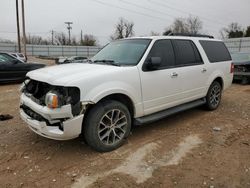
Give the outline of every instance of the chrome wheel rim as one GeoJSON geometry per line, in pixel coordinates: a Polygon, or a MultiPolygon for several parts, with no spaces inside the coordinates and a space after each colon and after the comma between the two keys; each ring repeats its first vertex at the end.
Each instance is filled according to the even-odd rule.
{"type": "Polygon", "coordinates": [[[214,107],[216,107],[220,102],[221,92],[221,88],[217,85],[215,85],[211,90],[210,99],[209,97],[210,101],[210,104],[214,107]]]}
{"type": "Polygon", "coordinates": [[[127,118],[125,114],[121,110],[117,109],[112,109],[103,115],[99,123],[98,128],[98,136],[101,142],[106,145],[113,145],[117,143],[123,139],[125,135],[128,124],[127,118]]]}

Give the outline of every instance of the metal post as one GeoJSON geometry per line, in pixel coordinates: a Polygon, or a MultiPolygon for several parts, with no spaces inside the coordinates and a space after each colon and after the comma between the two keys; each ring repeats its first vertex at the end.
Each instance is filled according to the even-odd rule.
{"type": "Polygon", "coordinates": [[[19,18],[19,9],[18,0],[16,0],[16,15],[17,29],[17,38],[18,48],[18,52],[21,53],[21,48],[20,37],[20,33],[19,18]]]}
{"type": "Polygon", "coordinates": [[[242,41],[242,39],[240,39],[239,46],[239,53],[241,51],[242,41]]]}
{"type": "Polygon", "coordinates": [[[71,43],[71,35],[70,30],[72,29],[71,24],[73,24],[73,22],[66,22],[64,23],[68,25],[67,30],[68,28],[69,41],[69,46],[71,43]]]}
{"type": "Polygon", "coordinates": [[[23,40],[24,50],[24,54],[27,58],[26,44],[26,40],[25,25],[25,17],[24,4],[24,0],[22,0],[22,18],[23,32],[23,40]]]}
{"type": "Polygon", "coordinates": [[[52,30],[51,32],[52,36],[51,35],[52,39],[51,37],[52,43],[53,46],[54,44],[54,31],[52,30]]]}

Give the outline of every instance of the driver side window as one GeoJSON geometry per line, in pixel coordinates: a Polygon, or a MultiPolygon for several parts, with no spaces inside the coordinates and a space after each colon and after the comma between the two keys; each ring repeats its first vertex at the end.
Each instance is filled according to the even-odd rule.
{"type": "Polygon", "coordinates": [[[152,57],[160,57],[161,59],[161,64],[159,68],[160,69],[170,68],[175,66],[175,57],[174,50],[172,44],[173,43],[169,40],[157,40],[154,44],[149,54],[147,59],[151,58],[152,57]]]}

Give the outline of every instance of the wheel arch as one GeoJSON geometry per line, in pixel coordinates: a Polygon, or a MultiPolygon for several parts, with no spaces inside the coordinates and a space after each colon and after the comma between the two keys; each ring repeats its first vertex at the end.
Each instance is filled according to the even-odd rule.
{"type": "Polygon", "coordinates": [[[115,94],[110,94],[104,97],[98,101],[98,103],[101,102],[109,100],[114,100],[120,102],[125,105],[128,109],[130,113],[132,118],[134,117],[135,113],[135,107],[131,98],[128,96],[124,94],[120,93],[113,93],[115,94]]]}
{"type": "Polygon", "coordinates": [[[97,101],[95,101],[95,103],[89,105],[85,113],[86,117],[88,114],[88,113],[90,110],[92,108],[97,104],[101,102],[103,102],[109,100],[114,100],[120,102],[125,105],[128,109],[131,115],[131,118],[135,118],[134,117],[136,113],[135,105],[134,105],[133,101],[128,95],[121,93],[112,93],[114,94],[109,94],[101,98],[97,101]]]}
{"type": "Polygon", "coordinates": [[[222,77],[221,76],[217,76],[211,83],[210,86],[213,82],[217,81],[221,86],[223,91],[224,86],[224,82],[222,77]]]}

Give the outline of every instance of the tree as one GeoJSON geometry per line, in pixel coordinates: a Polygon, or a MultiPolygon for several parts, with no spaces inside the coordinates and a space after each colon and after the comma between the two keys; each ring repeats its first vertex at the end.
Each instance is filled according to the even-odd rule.
{"type": "Polygon", "coordinates": [[[239,38],[244,36],[244,32],[241,26],[236,22],[233,22],[229,24],[227,28],[224,28],[220,31],[222,38],[239,38]]]}
{"type": "Polygon", "coordinates": [[[55,33],[55,38],[54,36],[55,40],[55,43],[59,45],[66,45],[68,41],[67,40],[66,34],[62,32],[60,33],[55,33]]]}
{"type": "Polygon", "coordinates": [[[42,36],[32,35],[28,34],[30,35],[26,36],[26,42],[27,44],[42,45],[46,45],[50,44],[50,41],[41,37],[42,36]]]}
{"type": "Polygon", "coordinates": [[[200,32],[202,29],[202,21],[197,17],[189,16],[186,20],[186,25],[187,29],[190,34],[196,34],[200,33],[200,32]]]}
{"type": "Polygon", "coordinates": [[[175,33],[188,33],[188,29],[187,27],[186,20],[183,18],[176,18],[174,21],[174,22],[171,27],[172,32],[175,33]]]}
{"type": "Polygon", "coordinates": [[[16,43],[13,41],[8,39],[4,39],[0,38],[0,43],[16,43]]]}
{"type": "Polygon", "coordinates": [[[85,34],[83,39],[84,40],[80,41],[81,45],[88,46],[96,46],[97,44],[97,40],[93,35],[89,34],[85,34]]]}
{"type": "Polygon", "coordinates": [[[132,22],[130,22],[123,18],[120,18],[118,22],[115,27],[115,33],[111,36],[111,40],[113,40],[125,38],[130,37],[134,35],[134,29],[133,31],[134,25],[134,23],[132,22]]]}
{"type": "Polygon", "coordinates": [[[150,34],[150,36],[159,36],[160,34],[160,33],[153,31],[151,31],[150,34]]]}
{"type": "Polygon", "coordinates": [[[201,33],[202,27],[202,21],[197,17],[190,16],[187,18],[176,18],[171,26],[167,28],[166,29],[163,33],[163,35],[167,35],[171,33],[196,34],[197,34],[201,33]]]}
{"type": "Polygon", "coordinates": [[[172,33],[172,32],[171,28],[166,29],[163,33],[163,35],[167,36],[168,35],[172,33]]]}
{"type": "Polygon", "coordinates": [[[250,37],[250,26],[248,26],[245,32],[245,37],[250,37]]]}

